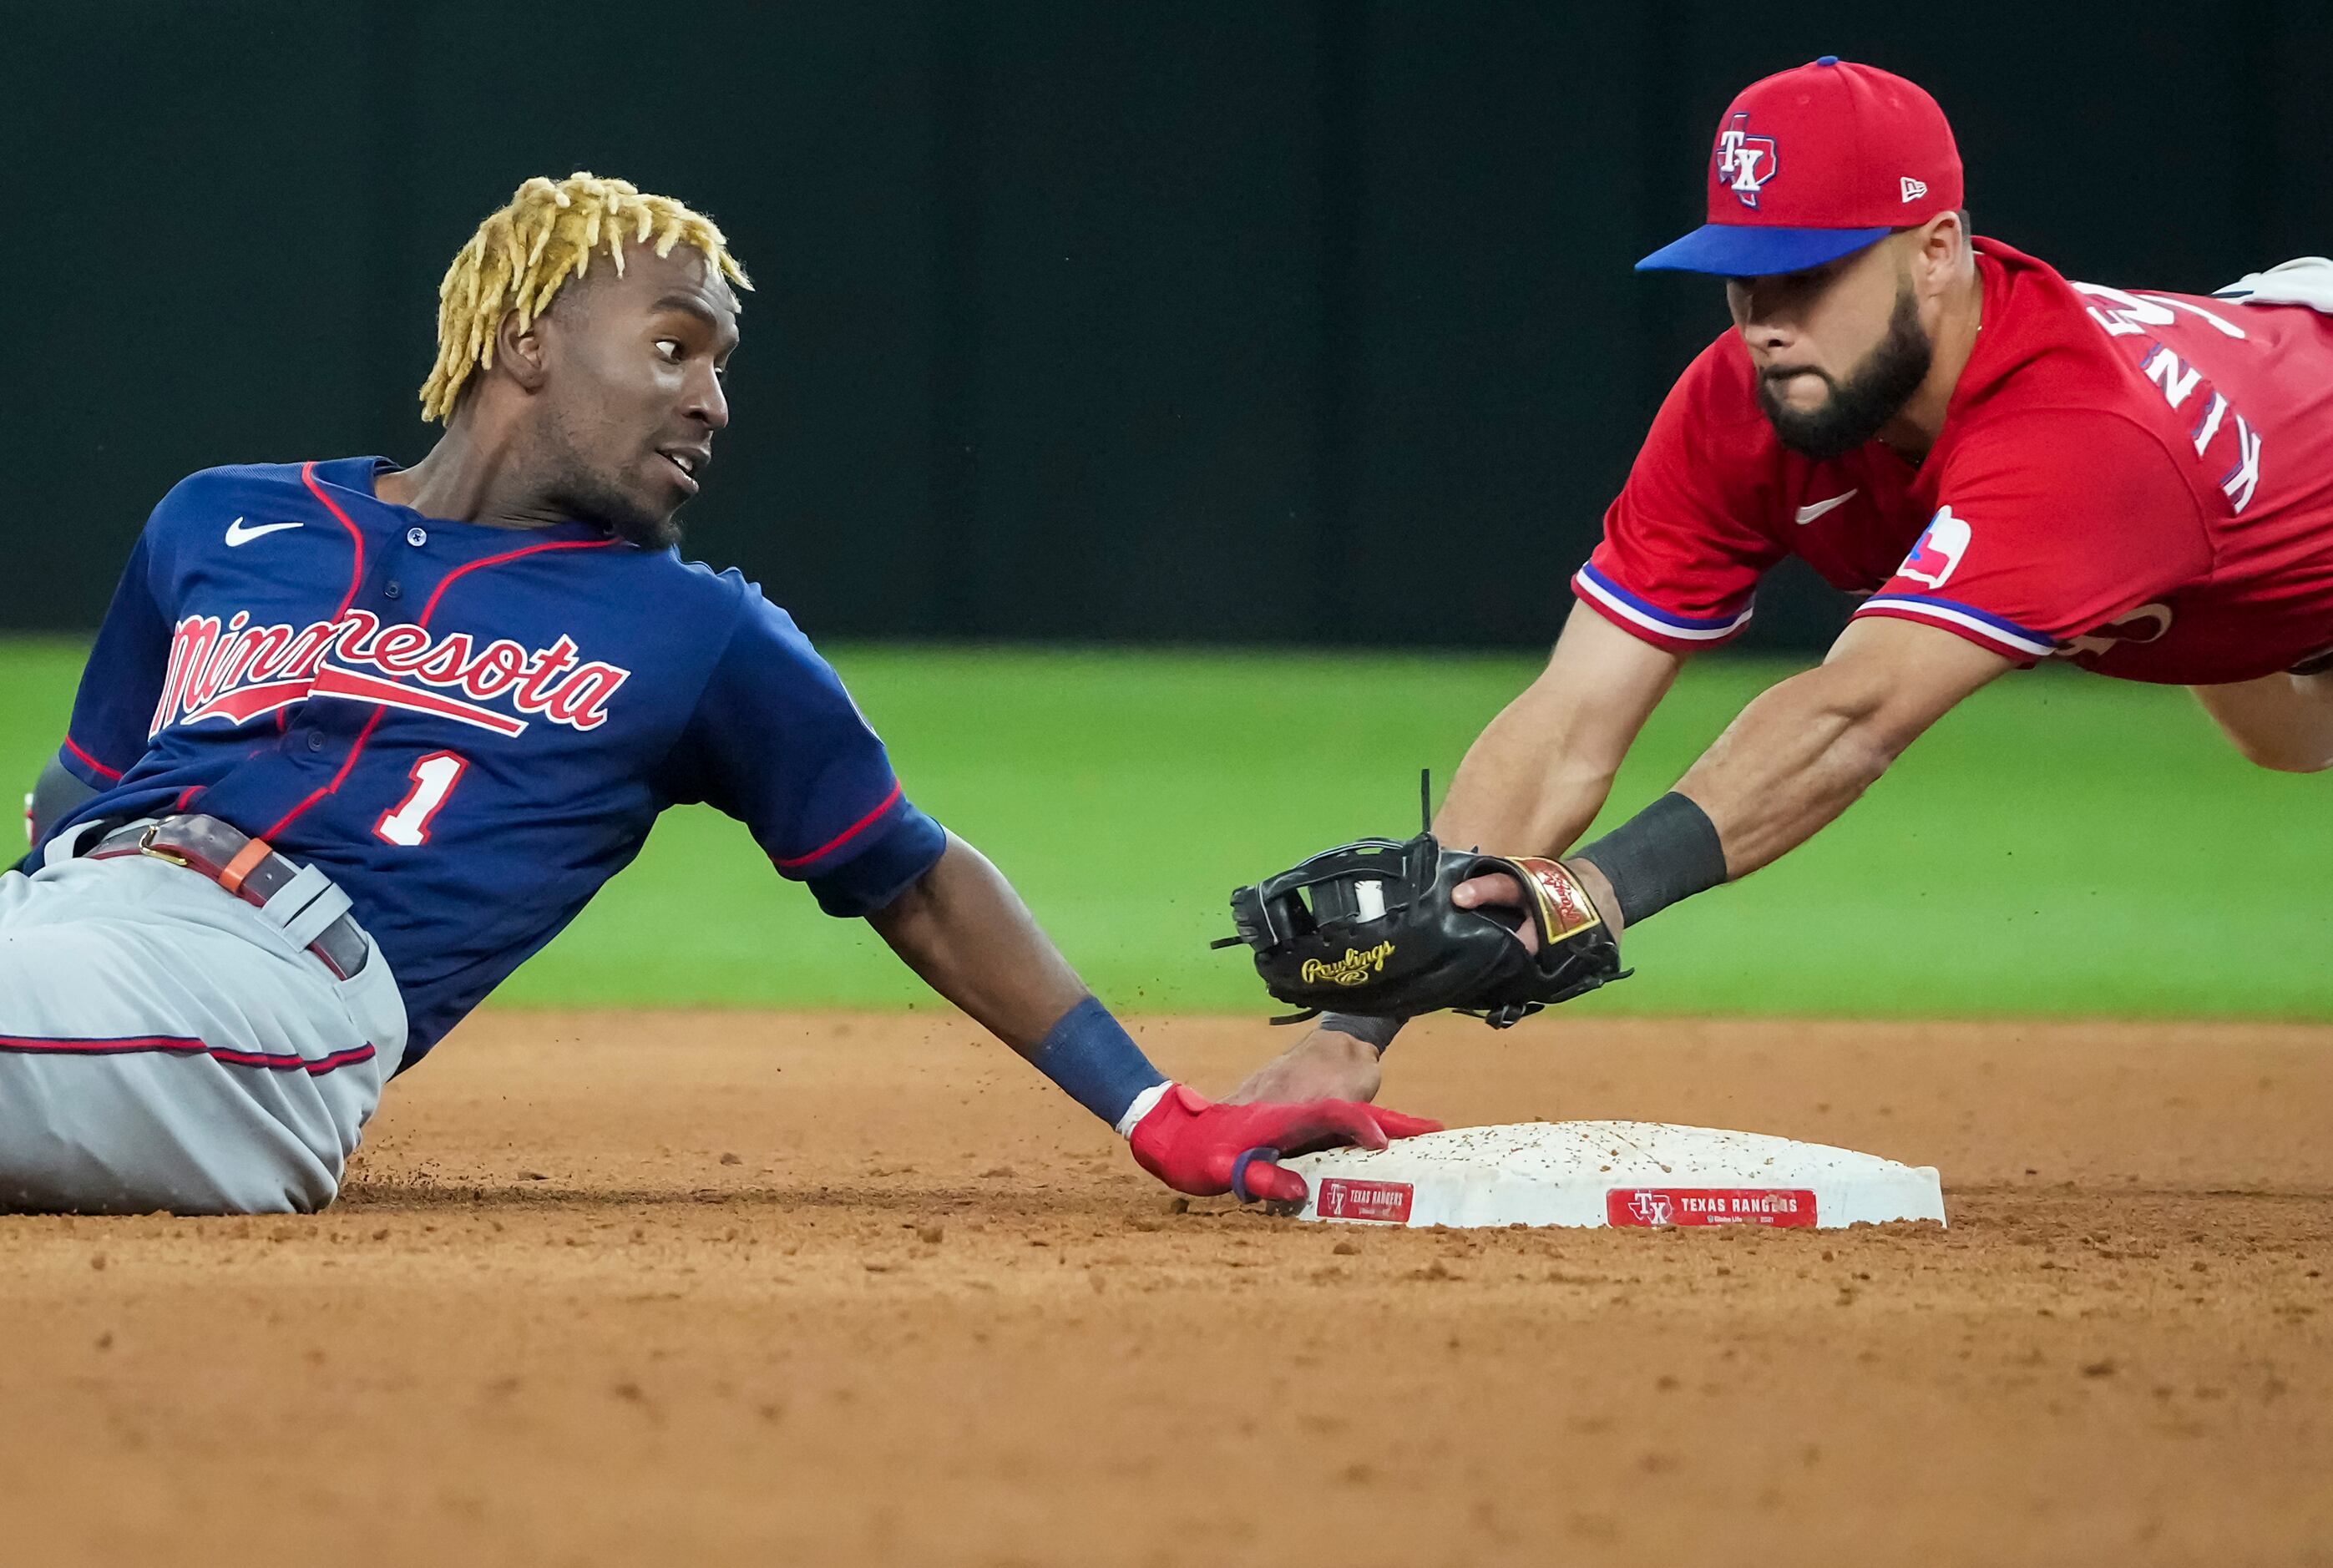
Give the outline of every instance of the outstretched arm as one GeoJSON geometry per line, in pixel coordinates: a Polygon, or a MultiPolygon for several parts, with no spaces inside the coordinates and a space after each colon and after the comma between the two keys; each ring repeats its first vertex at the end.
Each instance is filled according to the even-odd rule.
{"type": "Polygon", "coordinates": [[[1077,976],[1000,871],[972,846],[951,834],[938,862],[894,902],[867,917],[877,932],[933,988],[989,1030],[1130,1141],[1137,1160],[1168,1185],[1186,1192],[1301,1201],[1307,1192],[1301,1177],[1271,1163],[1274,1157],[1349,1143],[1381,1149],[1389,1139],[1433,1130],[1435,1123],[1330,1098],[1314,1097],[1303,1104],[1216,1105],[1164,1077],[1077,976]]]}
{"type": "Polygon", "coordinates": [[[1601,810],[1620,765],[1649,717],[1673,683],[1684,659],[1624,631],[1584,604],[1577,604],[1543,672],[1484,728],[1465,755],[1434,824],[1442,842],[1507,854],[1554,856],[1566,851],[1601,810]]]}
{"type": "Polygon", "coordinates": [[[926,875],[889,905],[868,917],[869,925],[927,985],[1025,1058],[1032,1057],[1050,1029],[1090,994],[1002,873],[973,846],[951,833],[941,858],[926,875]]]}
{"type": "MultiPolygon", "coordinates": [[[[1934,722],[1961,700],[2013,666],[2010,660],[1942,630],[1903,620],[1874,617],[1852,621],[1822,665],[1781,682],[1752,701],[1684,777],[1673,795],[1580,851],[1570,861],[1615,931],[1714,881],[1736,880],[1774,861],[1838,817],[1934,722]],[[1702,860],[1711,830],[1723,862],[1706,876],[1685,868],[1702,860]]],[[[1498,879],[1479,879],[1454,894],[1459,902],[1508,902],[1498,879]]]]}
{"type": "MultiPolygon", "coordinates": [[[[1619,629],[1583,603],[1575,605],[1544,671],[1487,726],[1469,749],[1433,827],[1442,842],[1505,854],[1554,856],[1567,849],[1602,808],[1618,770],[1651,713],[1671,686],[1684,660],[1619,629]]],[[[1358,1100],[1373,1099],[1379,1084],[1378,1055],[1397,1024],[1329,1015],[1280,1058],[1253,1074],[1232,1093],[1233,1101],[1328,1095],[1358,1100]]]]}
{"type": "MultiPolygon", "coordinates": [[[[1852,622],[1823,665],[1779,684],[1751,703],[1666,798],[1568,860],[1614,933],[1690,892],[1746,875],[1812,836],[1861,794],[1919,735],[1959,701],[2013,666],[2011,661],[1941,630],[1894,618],[1867,618],[1852,622]]],[[[1242,1086],[1241,1094],[1323,1084],[1358,1099],[1374,1092],[1378,1079],[1373,1047],[1330,1030],[1320,1030],[1242,1086]]],[[[1453,896],[1462,906],[1520,905],[1523,891],[1503,874],[1462,883],[1453,896]]],[[[1533,935],[1527,921],[1517,933],[1528,943],[1533,935]]]]}

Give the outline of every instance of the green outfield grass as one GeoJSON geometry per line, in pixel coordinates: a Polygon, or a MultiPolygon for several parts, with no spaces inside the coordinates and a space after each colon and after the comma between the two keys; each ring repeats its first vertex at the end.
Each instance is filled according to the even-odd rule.
{"type": "MultiPolygon", "coordinates": [[[[2274,775],[2242,764],[2184,694],[2046,669],[2001,681],[1941,724],[1842,822],[1766,872],[1667,912],[1627,938],[1637,977],[1572,1005],[1612,1012],[1899,1016],[2333,1017],[2333,778],[2274,775]]],[[[1098,992],[1131,1012],[1263,1012],[1267,1003],[1242,955],[1205,946],[1227,929],[1227,890],[1346,836],[1412,831],[1417,766],[1446,775],[1476,730],[1536,669],[1525,657],[841,648],[833,654],[921,803],[1000,862],[1098,992]]],[[[741,828],[705,810],[670,813],[637,864],[498,996],[502,1005],[932,1005],[930,998],[859,922],[833,922],[772,871],[741,828]]],[[[1791,667],[1714,658],[1691,668],[1640,745],[1607,818],[1634,810],[1669,784],[1748,697],[1791,667]]],[[[77,646],[0,642],[0,776],[28,781],[58,737],[79,666],[77,646]]]]}

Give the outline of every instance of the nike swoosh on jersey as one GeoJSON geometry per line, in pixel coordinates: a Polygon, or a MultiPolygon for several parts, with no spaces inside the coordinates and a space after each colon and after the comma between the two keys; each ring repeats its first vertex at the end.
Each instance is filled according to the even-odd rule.
{"type": "Polygon", "coordinates": [[[1795,523],[1800,525],[1810,524],[1858,494],[1858,487],[1823,501],[1799,507],[1795,514],[1795,523]]]}
{"type": "Polygon", "coordinates": [[[276,532],[302,527],[303,524],[297,521],[252,526],[247,526],[243,517],[239,515],[226,530],[225,541],[228,547],[238,547],[262,536],[276,532]]]}

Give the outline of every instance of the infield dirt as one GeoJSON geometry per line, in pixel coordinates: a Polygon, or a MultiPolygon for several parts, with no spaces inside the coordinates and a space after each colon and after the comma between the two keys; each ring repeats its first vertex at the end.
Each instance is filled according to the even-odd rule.
{"type": "MultiPolygon", "coordinates": [[[[1792,1024],[1541,1020],[1501,1035],[1460,1020],[1413,1028],[1390,1058],[1387,1102],[1455,1122],[1634,1117],[1787,1133],[1942,1168],[1950,1230],[1435,1233],[1305,1226],[1158,1189],[1104,1130],[968,1025],[901,1017],[485,1014],[391,1091],[342,1205],[315,1219],[0,1218],[0,1559],[46,1563],[193,1562],[1135,1563],[2333,1563],[2333,1028],[1792,1024]]],[[[1258,1026],[1190,1021],[1140,1028],[1161,1065],[1217,1092],[1278,1041],[1258,1026]]]]}

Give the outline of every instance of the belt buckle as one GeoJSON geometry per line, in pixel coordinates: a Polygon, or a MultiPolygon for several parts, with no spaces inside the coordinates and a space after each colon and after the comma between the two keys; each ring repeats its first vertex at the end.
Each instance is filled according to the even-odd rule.
{"type": "Polygon", "coordinates": [[[155,846],[155,839],[162,823],[158,821],[149,825],[142,833],[137,844],[137,852],[187,869],[191,869],[191,862],[185,858],[155,846]]]}

